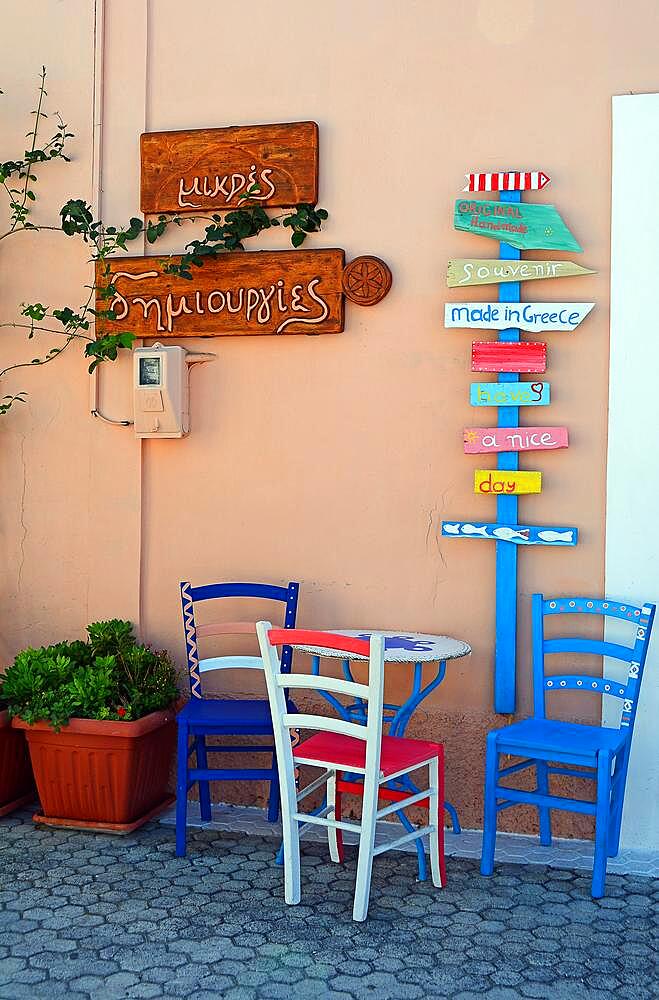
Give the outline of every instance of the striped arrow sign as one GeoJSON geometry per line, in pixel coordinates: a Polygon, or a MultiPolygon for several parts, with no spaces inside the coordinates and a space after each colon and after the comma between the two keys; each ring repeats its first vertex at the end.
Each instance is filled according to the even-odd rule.
{"type": "Polygon", "coordinates": [[[519,171],[508,171],[506,172],[485,172],[469,173],[465,175],[467,183],[463,190],[469,192],[542,190],[551,180],[545,173],[538,171],[523,172],[519,171]]]}
{"type": "Polygon", "coordinates": [[[485,200],[458,199],[455,203],[454,216],[454,228],[463,231],[501,241],[520,249],[540,249],[574,251],[581,252],[582,248],[564,222],[554,205],[527,204],[485,200]]]}

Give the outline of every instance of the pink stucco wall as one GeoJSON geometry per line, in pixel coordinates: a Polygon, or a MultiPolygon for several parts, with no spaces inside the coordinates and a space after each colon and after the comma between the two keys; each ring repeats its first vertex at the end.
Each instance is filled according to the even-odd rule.
{"type": "MultiPolygon", "coordinates": [[[[468,825],[479,825],[482,735],[492,724],[494,549],[492,544],[438,539],[441,517],[490,518],[495,505],[471,492],[475,460],[462,455],[462,427],[485,421],[468,406],[470,333],[443,330],[443,303],[465,296],[444,286],[447,258],[494,255],[494,245],[451,229],[452,205],[467,169],[543,168],[554,183],[532,200],[555,203],[585,249],[580,262],[599,271],[593,277],[527,285],[528,299],[595,300],[597,307],[576,334],[549,334],[552,405],[546,422],[570,427],[570,449],[523,458],[522,466],[544,471],[543,493],[520,502],[520,516],[532,523],[577,524],[581,542],[575,550],[525,550],[520,553],[520,709],[529,709],[528,616],[532,591],[601,593],[603,579],[610,219],[610,97],[616,93],[656,89],[657,4],[644,0],[623,5],[596,0],[452,5],[425,0],[338,0],[330,4],[253,0],[241,14],[223,3],[117,0],[105,5],[104,43],[97,45],[94,83],[94,4],[80,0],[55,5],[42,1],[39,18],[16,7],[7,16],[31,38],[32,66],[17,51],[6,55],[2,114],[19,144],[40,63],[49,65],[51,107],[61,106],[77,135],[75,163],[55,168],[43,202],[55,207],[69,196],[97,198],[92,122],[97,125],[102,210],[107,223],[119,223],[138,211],[140,131],[302,119],[319,122],[321,158],[320,203],[331,212],[328,227],[310,245],[344,247],[349,258],[370,251],[388,260],[395,283],[386,301],[368,311],[348,305],[345,333],[334,337],[246,338],[188,341],[186,347],[215,351],[218,360],[192,374],[192,433],[187,440],[137,442],[130,432],[91,419],[85,365],[74,353],[43,370],[12,374],[1,389],[28,388],[31,402],[0,421],[1,561],[0,656],[5,663],[21,647],[81,631],[88,619],[121,615],[137,621],[145,639],[184,655],[176,583],[231,578],[301,581],[300,622],[312,626],[375,626],[449,633],[470,641],[474,654],[449,669],[448,679],[417,718],[416,730],[448,742],[448,789],[468,825]],[[64,54],[56,40],[63,28],[73,37],[64,54]]],[[[0,308],[5,322],[26,297],[59,304],[74,298],[88,274],[81,250],[54,233],[37,244],[24,234],[0,245],[0,308]]],[[[130,415],[130,368],[125,362],[103,372],[100,404],[113,417],[130,415]]],[[[17,332],[3,330],[0,358],[35,355],[17,332]]],[[[406,683],[401,671],[389,677],[392,698],[406,683]]],[[[587,716],[594,706],[572,703],[567,710],[587,716]]],[[[278,233],[260,246],[284,246],[278,233]]]]}

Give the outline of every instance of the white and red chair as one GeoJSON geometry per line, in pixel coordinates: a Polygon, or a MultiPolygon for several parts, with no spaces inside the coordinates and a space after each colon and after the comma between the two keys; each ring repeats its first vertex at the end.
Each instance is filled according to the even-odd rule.
{"type": "Polygon", "coordinates": [[[285,899],[289,905],[300,902],[300,835],[309,823],[327,827],[332,860],[339,861],[338,831],[352,831],[360,835],[353,919],[363,921],[367,916],[373,858],[380,853],[428,835],[433,885],[443,887],[446,881],[444,851],[444,772],[443,745],[437,743],[382,735],[384,682],[384,639],[374,634],[369,641],[318,631],[273,628],[269,622],[258,622],[257,631],[270,703],[280,783],[284,849],[285,899]],[[368,662],[368,683],[358,683],[327,676],[293,672],[283,674],[277,648],[285,645],[294,649],[312,646],[342,651],[350,659],[368,662]],[[366,725],[318,714],[290,713],[284,692],[290,688],[362,698],[367,707],[366,725]],[[375,846],[376,822],[408,806],[426,804],[429,810],[429,823],[394,840],[375,846]],[[337,776],[344,772],[363,775],[361,822],[348,822],[337,818],[336,797],[337,776]],[[378,809],[378,799],[387,797],[383,786],[395,777],[420,770],[428,766],[428,787],[378,809]],[[299,803],[313,792],[326,785],[327,806],[311,814],[300,812],[299,803]],[[323,773],[300,790],[296,788],[295,769],[303,765],[322,769],[323,773]],[[314,734],[292,747],[290,735],[291,729],[316,730],[314,734]]]}

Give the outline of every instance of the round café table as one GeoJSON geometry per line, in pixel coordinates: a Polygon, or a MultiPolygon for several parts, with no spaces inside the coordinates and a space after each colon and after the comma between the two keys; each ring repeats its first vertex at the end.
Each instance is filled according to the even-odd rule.
{"type": "MultiPolygon", "coordinates": [[[[384,670],[401,669],[390,665],[413,665],[411,689],[408,696],[400,705],[385,703],[383,721],[388,727],[388,735],[402,737],[416,709],[445,678],[448,661],[461,658],[471,653],[471,647],[464,641],[441,635],[396,631],[329,629],[325,631],[343,636],[368,640],[374,633],[385,637],[384,670]],[[423,685],[423,666],[432,663],[436,665],[433,677],[423,685]]],[[[321,656],[342,659],[342,672],[346,680],[354,681],[350,662],[341,651],[324,647],[300,646],[300,650],[312,655],[312,673],[319,675],[321,656]]],[[[360,699],[346,706],[328,692],[320,692],[343,720],[366,724],[366,704],[360,699]]],[[[427,876],[425,854],[421,840],[416,840],[419,865],[419,878],[424,881],[427,876]]],[[[459,834],[461,830],[456,808],[447,802],[445,807],[451,818],[454,833],[459,834]]],[[[415,791],[419,790],[407,775],[391,783],[415,791]]],[[[413,828],[406,816],[401,811],[396,813],[403,826],[411,832],[413,828]]],[[[366,658],[353,656],[354,661],[366,658]]]]}

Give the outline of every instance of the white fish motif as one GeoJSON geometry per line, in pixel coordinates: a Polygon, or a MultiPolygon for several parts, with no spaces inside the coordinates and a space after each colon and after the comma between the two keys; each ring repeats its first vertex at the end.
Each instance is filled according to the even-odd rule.
{"type": "Polygon", "coordinates": [[[569,530],[570,531],[559,532],[547,529],[548,530],[542,530],[538,532],[538,537],[544,541],[549,542],[573,542],[573,531],[569,530]]]}
{"type": "Polygon", "coordinates": [[[443,531],[448,534],[455,535],[460,535],[460,524],[443,523],[443,531]]]}
{"type": "Polygon", "coordinates": [[[484,537],[489,537],[488,533],[488,529],[486,525],[478,527],[470,523],[462,524],[462,534],[467,535],[478,535],[484,537]]]}
{"type": "Polygon", "coordinates": [[[503,526],[492,529],[492,535],[503,540],[508,540],[519,539],[525,541],[529,541],[529,530],[527,529],[519,531],[506,526],[503,526]]]}

